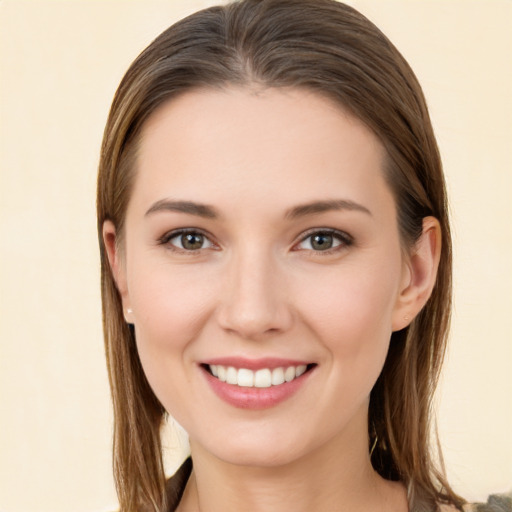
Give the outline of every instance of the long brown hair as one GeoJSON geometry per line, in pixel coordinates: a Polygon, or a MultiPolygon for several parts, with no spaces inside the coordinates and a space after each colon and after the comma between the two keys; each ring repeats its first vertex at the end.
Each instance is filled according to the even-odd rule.
{"type": "Polygon", "coordinates": [[[99,169],[97,207],[102,269],[103,320],[108,367],[115,414],[114,441],[114,468],[121,510],[165,510],[166,504],[160,434],[165,411],[148,384],[139,360],[132,328],[125,323],[121,302],[109,265],[101,233],[104,220],[112,220],[120,237],[134,176],[138,140],[143,124],[162,103],[187,90],[202,87],[223,87],[227,85],[304,88],[332,99],[365,123],[379,138],[387,151],[385,174],[396,201],[402,244],[410,247],[421,234],[423,217],[431,215],[439,220],[442,230],[442,251],[437,281],[429,301],[410,326],[393,334],[385,366],[371,394],[369,412],[369,444],[372,448],[371,460],[375,470],[387,479],[400,480],[407,486],[411,507],[434,510],[438,503],[450,503],[460,507],[463,502],[450,488],[443,473],[434,463],[430,443],[432,400],[444,355],[451,305],[451,243],[444,181],[439,153],[422,91],[412,70],[398,51],[376,26],[354,9],[333,0],[243,0],[225,6],[206,9],[180,21],[161,34],[132,64],[117,90],[105,130],[99,169]]]}

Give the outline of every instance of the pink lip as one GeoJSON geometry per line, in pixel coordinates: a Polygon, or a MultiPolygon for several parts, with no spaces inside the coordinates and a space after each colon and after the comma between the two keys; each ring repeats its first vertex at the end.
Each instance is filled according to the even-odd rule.
{"type": "MultiPolygon", "coordinates": [[[[242,387],[226,383],[221,381],[209,373],[202,365],[201,370],[207,382],[216,395],[225,402],[235,407],[242,409],[247,409],[258,410],[270,408],[276,406],[296,394],[309,378],[313,370],[310,370],[290,382],[286,382],[280,385],[266,388],[246,387],[242,387]]],[[[242,360],[235,358],[211,360],[216,362],[209,362],[203,364],[220,364],[224,366],[232,366],[236,368],[245,368],[254,370],[264,368],[271,368],[291,366],[297,366],[304,363],[299,363],[289,360],[282,360],[272,359],[253,361],[242,360]]]]}
{"type": "Polygon", "coordinates": [[[283,367],[306,365],[311,364],[311,361],[304,361],[279,358],[269,358],[271,357],[256,359],[251,359],[240,357],[225,357],[223,358],[218,358],[210,359],[206,361],[202,361],[202,364],[211,365],[221,365],[227,367],[231,366],[238,369],[242,368],[249,369],[254,371],[260,369],[267,368],[272,370],[276,368],[283,367]]]}

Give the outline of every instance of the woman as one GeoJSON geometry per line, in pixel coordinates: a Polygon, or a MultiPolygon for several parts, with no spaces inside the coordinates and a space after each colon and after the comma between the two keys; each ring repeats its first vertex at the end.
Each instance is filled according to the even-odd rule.
{"type": "Polygon", "coordinates": [[[116,93],[105,131],[98,180],[98,225],[102,258],[102,288],[105,338],[115,415],[114,462],[121,510],[266,510],[323,510],[407,511],[462,510],[464,501],[455,494],[434,461],[429,437],[432,399],[444,353],[450,313],[451,281],[451,244],[441,163],[421,87],[403,57],[377,28],[354,9],[330,0],[248,0],[196,13],[166,30],[133,62],[116,93]],[[191,458],[166,484],[161,457],[160,429],[167,412],[190,434],[191,458]]]}

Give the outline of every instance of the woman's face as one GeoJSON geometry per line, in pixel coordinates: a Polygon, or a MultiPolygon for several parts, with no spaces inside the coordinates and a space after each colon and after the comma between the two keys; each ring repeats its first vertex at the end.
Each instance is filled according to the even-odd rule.
{"type": "Polygon", "coordinates": [[[154,392],[170,414],[189,432],[192,447],[230,462],[254,465],[283,464],[341,443],[347,447],[367,445],[367,415],[369,394],[384,364],[392,331],[404,326],[401,294],[410,281],[409,265],[402,252],[393,197],[383,175],[384,150],[376,137],[362,124],[328,100],[303,90],[234,89],[192,91],[168,102],[151,117],[143,130],[133,191],[127,211],[124,246],[114,267],[128,321],[134,324],[141,362],[154,392]]]}

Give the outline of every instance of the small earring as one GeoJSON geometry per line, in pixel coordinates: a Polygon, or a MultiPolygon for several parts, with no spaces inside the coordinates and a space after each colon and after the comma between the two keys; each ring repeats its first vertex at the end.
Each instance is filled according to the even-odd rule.
{"type": "Polygon", "coordinates": [[[131,324],[134,322],[130,322],[129,318],[128,320],[128,315],[130,315],[134,312],[133,311],[131,308],[127,308],[124,317],[125,315],[125,321],[127,324],[131,324]]]}

